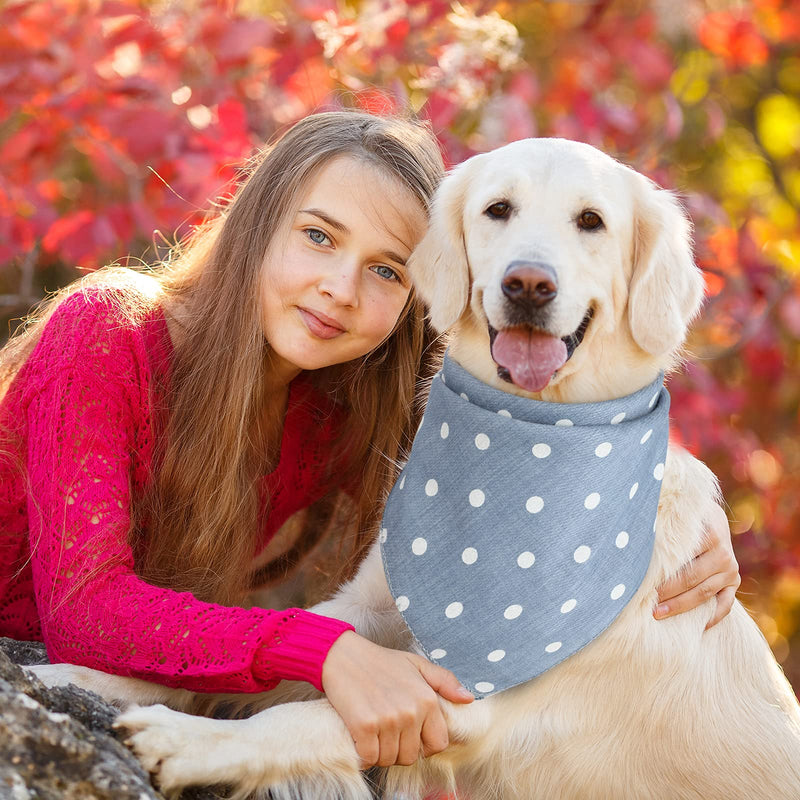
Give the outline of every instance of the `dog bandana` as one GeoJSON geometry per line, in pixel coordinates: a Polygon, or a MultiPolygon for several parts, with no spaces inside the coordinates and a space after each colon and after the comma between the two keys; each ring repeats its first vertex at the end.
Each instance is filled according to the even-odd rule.
{"type": "Polygon", "coordinates": [[[429,658],[450,670],[479,698],[532,679],[583,648],[610,625],[633,596],[647,571],[653,546],[656,514],[667,447],[669,398],[662,375],[650,385],[626,397],[597,403],[563,404],[535,401],[506,393],[481,383],[446,355],[443,370],[433,380],[426,410],[407,465],[390,493],[379,536],[387,579],[395,602],[417,642],[429,658]]]}

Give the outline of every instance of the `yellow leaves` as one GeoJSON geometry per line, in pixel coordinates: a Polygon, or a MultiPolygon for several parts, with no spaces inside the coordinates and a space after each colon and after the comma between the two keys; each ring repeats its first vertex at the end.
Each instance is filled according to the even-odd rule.
{"type": "Polygon", "coordinates": [[[670,81],[670,88],[678,100],[687,105],[693,105],[701,101],[709,91],[709,80],[715,68],[715,61],[712,55],[704,50],[693,50],[686,53],[682,59],[680,65],[674,72],[670,81]]]}
{"type": "Polygon", "coordinates": [[[779,159],[784,159],[800,151],[800,103],[795,99],[783,94],[773,94],[763,99],[756,108],[756,127],[758,135],[766,151],[773,157],[779,159]]]}
{"type": "Polygon", "coordinates": [[[763,159],[756,154],[739,148],[729,148],[724,159],[722,172],[724,184],[724,192],[738,196],[751,197],[768,193],[773,187],[772,178],[769,168],[763,159]]]}

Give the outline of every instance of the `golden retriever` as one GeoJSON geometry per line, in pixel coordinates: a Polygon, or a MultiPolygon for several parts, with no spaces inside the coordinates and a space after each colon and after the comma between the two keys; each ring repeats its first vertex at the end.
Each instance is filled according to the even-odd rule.
{"type": "MultiPolygon", "coordinates": [[[[738,601],[724,621],[705,632],[716,600],[676,617],[656,622],[652,614],[659,586],[701,551],[704,526],[719,499],[716,479],[705,466],[679,447],[669,448],[658,509],[655,545],[649,569],[633,598],[607,630],[582,650],[533,680],[465,706],[443,702],[452,742],[446,751],[415,764],[380,770],[378,782],[385,797],[419,800],[432,790],[456,791],[473,800],[770,800],[800,798],[800,706],[759,630],[738,601]]],[[[702,278],[692,259],[689,222],[673,195],[589,145],[554,139],[519,141],[462,163],[445,179],[435,199],[429,231],[409,261],[413,278],[437,329],[451,332],[451,356],[474,377],[505,391],[555,402],[599,402],[633,393],[676,365],[686,329],[702,302],[702,278]],[[543,359],[491,351],[495,336],[513,325],[568,345],[548,349],[543,359]],[[512,309],[508,301],[508,269],[519,264],[536,265],[533,276],[522,274],[523,290],[544,293],[543,301],[512,309]]],[[[370,798],[352,739],[332,706],[306,685],[285,683],[257,701],[268,708],[242,721],[198,718],[159,705],[128,710],[118,722],[130,731],[133,748],[167,791],[193,784],[231,783],[241,794],[269,788],[274,798],[370,798]]],[[[359,632],[385,646],[413,649],[415,645],[389,592],[377,543],[354,579],[313,611],[351,621],[359,632]]],[[[47,683],[76,682],[111,698],[186,707],[187,693],[64,665],[36,669],[47,683]]]]}

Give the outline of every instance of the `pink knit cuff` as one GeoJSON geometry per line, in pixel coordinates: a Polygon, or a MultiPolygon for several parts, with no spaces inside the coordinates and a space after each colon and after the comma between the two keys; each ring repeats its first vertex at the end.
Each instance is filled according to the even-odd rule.
{"type": "Polygon", "coordinates": [[[263,643],[256,652],[253,661],[253,674],[259,680],[272,685],[282,679],[308,682],[322,692],[322,666],[330,648],[338,637],[347,630],[354,630],[353,625],[340,620],[323,616],[297,608],[282,611],[283,619],[274,630],[271,638],[263,643]]]}

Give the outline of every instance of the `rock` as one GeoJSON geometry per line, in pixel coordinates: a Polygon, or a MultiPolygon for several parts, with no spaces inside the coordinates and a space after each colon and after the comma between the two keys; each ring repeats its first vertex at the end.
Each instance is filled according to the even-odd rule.
{"type": "MultiPolygon", "coordinates": [[[[44,646],[38,643],[18,642],[0,637],[0,800],[164,800],[163,795],[151,784],[148,774],[122,742],[125,734],[110,727],[118,711],[96,695],[73,686],[49,688],[18,666],[47,663],[44,646]]],[[[217,800],[226,796],[206,789],[193,789],[183,793],[180,800],[217,800]]]]}

